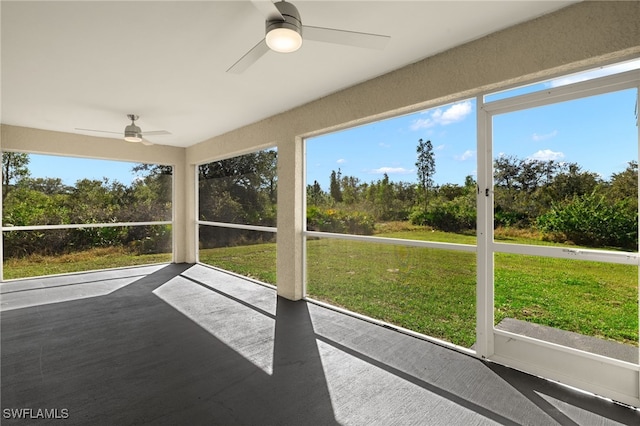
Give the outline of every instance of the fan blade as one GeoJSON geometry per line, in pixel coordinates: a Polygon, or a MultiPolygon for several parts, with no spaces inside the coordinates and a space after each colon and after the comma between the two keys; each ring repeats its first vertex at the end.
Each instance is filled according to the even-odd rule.
{"type": "Polygon", "coordinates": [[[156,131],[144,131],[141,133],[145,136],[162,135],[170,135],[172,134],[168,131],[164,130],[158,130],[156,131]]]}
{"type": "Polygon", "coordinates": [[[267,0],[252,0],[252,4],[260,11],[265,18],[266,21],[273,20],[279,20],[283,21],[285,20],[283,16],[277,8],[271,1],[267,0]]]}
{"type": "Polygon", "coordinates": [[[153,145],[153,143],[143,138],[141,141],[142,144],[148,146],[153,145]]]}
{"type": "Polygon", "coordinates": [[[263,39],[250,50],[226,71],[231,73],[238,74],[242,73],[251,65],[255,62],[266,53],[269,49],[266,43],[265,39],[263,39]]]}
{"type": "Polygon", "coordinates": [[[360,47],[383,50],[391,36],[349,31],[320,27],[316,27],[303,25],[302,31],[303,39],[360,47]]]}
{"type": "Polygon", "coordinates": [[[117,132],[101,130],[89,129],[79,128],[75,128],[75,130],[83,131],[98,132],[103,133],[107,133],[123,135],[123,132],[117,132]]]}

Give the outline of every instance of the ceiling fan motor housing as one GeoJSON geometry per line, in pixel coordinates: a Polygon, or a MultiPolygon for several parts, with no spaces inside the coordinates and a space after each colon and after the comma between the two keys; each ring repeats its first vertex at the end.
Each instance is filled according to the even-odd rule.
{"type": "Polygon", "coordinates": [[[129,114],[128,118],[132,120],[131,124],[126,126],[124,132],[125,140],[132,142],[140,142],[142,139],[142,135],[141,128],[135,125],[135,120],[139,119],[137,115],[129,114]]]}
{"type": "MultiPolygon", "coordinates": [[[[281,29],[286,30],[293,31],[300,36],[300,41],[301,43],[302,31],[302,24],[299,12],[293,4],[282,1],[274,4],[281,14],[284,20],[278,19],[267,20],[265,24],[265,28],[267,40],[267,44],[269,44],[269,33],[275,30],[281,29]]],[[[275,31],[274,34],[278,32],[279,31],[275,31]]]]}
{"type": "Polygon", "coordinates": [[[135,125],[127,125],[125,129],[125,137],[141,137],[141,128],[135,125]]]}

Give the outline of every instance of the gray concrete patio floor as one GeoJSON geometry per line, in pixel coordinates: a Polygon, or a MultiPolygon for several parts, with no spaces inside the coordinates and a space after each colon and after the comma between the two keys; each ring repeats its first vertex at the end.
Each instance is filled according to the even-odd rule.
{"type": "MultiPolygon", "coordinates": [[[[37,424],[118,425],[480,425],[599,425],[640,424],[640,412],[501,366],[499,366],[305,301],[293,302],[277,297],[273,289],[200,265],[172,264],[9,282],[1,285],[1,409],[10,409],[67,409],[68,419],[37,420],[37,424]]],[[[34,424],[35,420],[4,419],[1,424],[34,424]]]]}

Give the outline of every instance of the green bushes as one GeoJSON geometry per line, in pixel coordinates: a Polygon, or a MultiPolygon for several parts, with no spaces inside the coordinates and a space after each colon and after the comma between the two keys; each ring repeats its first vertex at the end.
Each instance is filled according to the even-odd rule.
{"type": "MultiPolygon", "coordinates": [[[[171,219],[170,175],[151,174],[126,186],[116,181],[81,179],[72,187],[62,185],[60,179],[46,178],[33,179],[25,178],[16,184],[8,187],[3,200],[3,226],[25,226],[159,221],[171,219]]],[[[66,229],[56,229],[4,232],[4,258],[17,258],[32,255],[63,255],[71,252],[93,248],[122,246],[141,254],[166,252],[171,250],[171,227],[167,225],[143,226],[77,227],[66,229]]]]}
{"type": "Polygon", "coordinates": [[[97,248],[114,247],[126,247],[131,253],[142,254],[154,254],[171,252],[172,238],[171,225],[148,225],[144,226],[116,227],[88,227],[80,228],[6,232],[4,236],[4,258],[20,258],[32,255],[60,255],[97,248]]]}
{"type": "Polygon", "coordinates": [[[411,213],[409,218],[411,223],[415,225],[427,225],[439,230],[449,232],[459,232],[476,228],[476,216],[475,197],[469,196],[461,196],[451,200],[432,205],[428,210],[421,208],[415,208],[411,213]]]}
{"type": "Polygon", "coordinates": [[[372,216],[362,212],[330,209],[322,209],[315,206],[309,206],[307,210],[307,229],[314,231],[345,233],[363,235],[373,235],[375,222],[372,216]]]}
{"type": "Polygon", "coordinates": [[[550,211],[538,217],[537,225],[551,240],[567,240],[578,244],[599,247],[611,246],[632,250],[637,250],[637,231],[638,215],[633,200],[610,201],[595,191],[588,195],[577,196],[563,203],[553,205],[550,211]]]}

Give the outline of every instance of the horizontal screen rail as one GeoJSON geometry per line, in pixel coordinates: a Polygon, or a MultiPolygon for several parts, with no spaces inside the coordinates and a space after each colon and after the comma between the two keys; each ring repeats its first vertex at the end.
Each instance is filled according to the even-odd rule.
{"type": "Polygon", "coordinates": [[[576,248],[568,248],[548,246],[540,246],[516,244],[496,243],[491,244],[495,253],[502,253],[526,255],[545,257],[570,259],[579,260],[598,261],[608,263],[612,263],[634,265],[638,265],[640,257],[638,253],[626,252],[620,252],[600,250],[576,248]]]}
{"type": "Polygon", "coordinates": [[[542,90],[535,92],[498,100],[487,102],[480,106],[483,110],[492,114],[499,114],[533,108],[535,107],[586,97],[609,93],[615,91],[637,88],[640,81],[640,70],[636,69],[627,72],[591,80],[579,82],[564,86],[542,90]]]}
{"type": "Polygon", "coordinates": [[[172,225],[173,221],[152,221],[148,222],[124,222],[102,223],[72,224],[44,225],[11,226],[3,226],[1,230],[4,232],[19,231],[49,230],[64,229],[98,228],[115,227],[147,226],[162,225],[172,225]]]}
{"type": "Polygon", "coordinates": [[[407,246],[427,248],[454,250],[470,252],[476,252],[476,246],[468,244],[451,243],[433,242],[429,241],[379,237],[375,237],[363,235],[345,234],[334,233],[314,231],[305,231],[304,235],[308,237],[328,238],[376,243],[407,246]]]}
{"type": "Polygon", "coordinates": [[[277,233],[277,227],[262,226],[254,225],[238,224],[222,222],[200,221],[196,221],[198,225],[203,225],[219,227],[238,229],[266,232],[277,233]]]}

